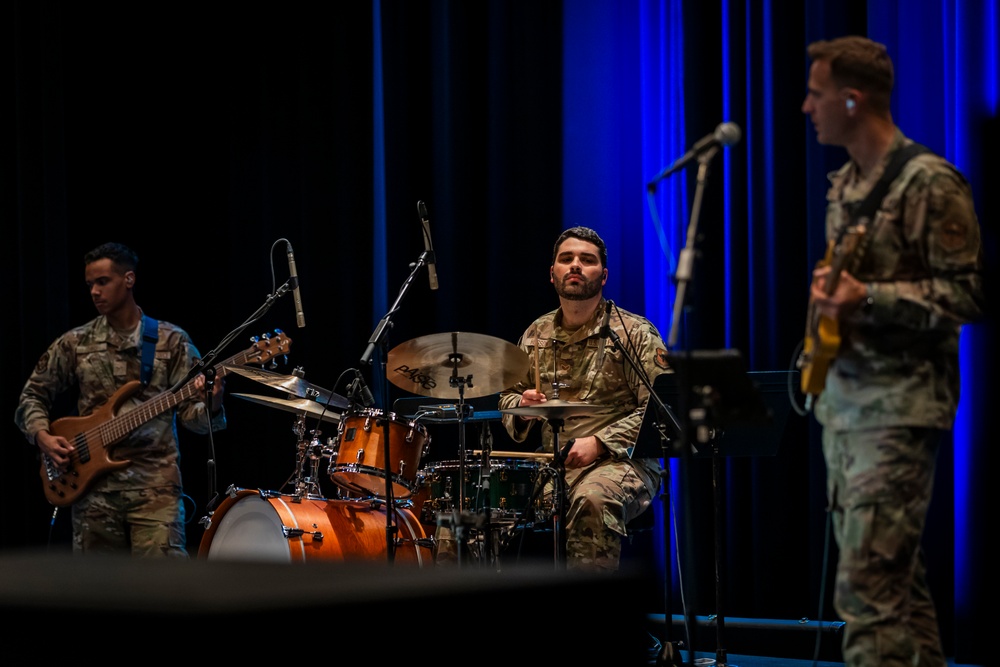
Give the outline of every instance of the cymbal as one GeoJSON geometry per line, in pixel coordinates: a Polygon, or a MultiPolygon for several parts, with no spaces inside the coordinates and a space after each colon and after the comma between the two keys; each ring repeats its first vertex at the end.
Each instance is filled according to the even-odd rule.
{"type": "Polygon", "coordinates": [[[570,402],[559,399],[552,399],[536,405],[506,409],[499,411],[502,413],[530,417],[539,417],[545,419],[564,419],[572,416],[600,414],[610,411],[610,407],[586,403],[570,402]]]}
{"type": "Polygon", "coordinates": [[[232,395],[249,401],[291,412],[305,412],[324,421],[340,421],[340,413],[332,407],[325,409],[322,403],[308,399],[284,399],[266,396],[237,393],[232,395]]]}
{"type": "Polygon", "coordinates": [[[461,332],[449,332],[419,337],[398,345],[387,354],[387,378],[398,387],[419,395],[441,398],[456,398],[462,390],[466,398],[486,396],[508,389],[527,376],[530,363],[527,354],[516,346],[504,340],[480,334],[461,332]]]}
{"type": "Polygon", "coordinates": [[[249,378],[267,386],[283,390],[300,398],[313,399],[323,405],[328,403],[332,407],[345,408],[349,407],[349,401],[345,398],[310,383],[295,375],[285,375],[257,368],[246,366],[225,366],[227,370],[249,378]]]}

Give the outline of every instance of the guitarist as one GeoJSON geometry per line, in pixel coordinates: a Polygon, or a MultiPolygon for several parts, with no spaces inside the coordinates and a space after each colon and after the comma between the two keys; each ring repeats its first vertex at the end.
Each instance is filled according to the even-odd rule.
{"type": "MultiPolygon", "coordinates": [[[[76,449],[68,438],[50,433],[53,406],[60,395],[76,393],[78,414],[83,418],[101,409],[126,382],[142,379],[144,364],[149,377],[146,386],[125,401],[118,413],[168,390],[184,379],[201,356],[185,331],[167,322],[145,318],[135,299],[137,254],[119,243],[104,243],[84,255],[85,281],[99,316],[61,335],[46,349],[23,388],[15,414],[15,423],[56,469],[66,470],[76,449]]],[[[115,469],[95,480],[90,490],[72,505],[73,551],[77,553],[114,552],[153,557],[186,557],[185,519],[175,419],[193,432],[204,433],[226,427],[223,405],[224,383],[221,377],[213,383],[211,396],[208,402],[188,400],[146,422],[115,446],[113,458],[130,460],[130,465],[115,469]]],[[[194,381],[199,397],[205,394],[205,376],[200,374],[194,381]]]]}
{"type": "MultiPolygon", "coordinates": [[[[959,336],[962,325],[981,317],[983,304],[980,230],[969,186],[957,169],[936,154],[925,152],[907,160],[874,207],[858,257],[835,277],[836,287],[827,295],[830,265],[815,270],[809,296],[819,313],[839,323],[841,342],[815,406],[815,416],[822,426],[829,508],[839,553],[832,603],[845,624],[842,650],[845,664],[856,666],[946,666],[935,609],[927,584],[921,542],[932,491],[937,451],[949,444],[959,398],[959,336]]],[[[841,230],[855,223],[854,209],[879,182],[897,150],[913,144],[895,125],[889,109],[894,72],[886,47],[860,36],[813,43],[806,49],[811,62],[803,112],[810,117],[820,144],[845,147],[850,160],[830,176],[826,221],[827,239],[836,240],[841,230]]]]}

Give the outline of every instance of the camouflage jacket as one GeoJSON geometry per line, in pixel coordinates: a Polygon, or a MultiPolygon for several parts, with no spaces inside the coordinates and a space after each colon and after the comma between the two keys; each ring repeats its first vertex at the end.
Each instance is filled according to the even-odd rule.
{"type": "MultiPolygon", "coordinates": [[[[978,319],[983,310],[982,257],[980,230],[969,185],[956,169],[940,156],[926,153],[911,159],[890,187],[879,208],[845,267],[854,277],[868,284],[872,300],[838,325],[841,343],[816,406],[816,418],[827,427],[838,430],[902,426],[951,428],[959,399],[959,335],[962,324],[978,319]]],[[[853,160],[831,175],[826,220],[827,239],[835,239],[851,221],[849,211],[867,195],[883,172],[888,159],[862,182],[853,160]]],[[[912,143],[898,129],[892,149],[912,143]]]]}
{"type": "MultiPolygon", "coordinates": [[[[606,302],[602,299],[591,320],[572,333],[561,328],[562,313],[558,308],[533,321],[519,341],[518,346],[527,353],[530,361],[528,375],[500,396],[499,408],[503,410],[517,407],[522,391],[536,386],[535,362],[537,350],[538,386],[550,400],[554,395],[554,383],[559,383],[558,399],[573,402],[586,402],[613,408],[606,414],[580,415],[567,418],[559,434],[560,446],[572,438],[596,435],[614,458],[627,458],[637,438],[649,392],[610,338],[602,338],[600,331],[606,302]]],[[[645,370],[650,382],[661,373],[669,371],[666,348],[655,326],[645,318],[622,310],[612,314],[610,325],[635,361],[645,370]]],[[[533,425],[545,423],[538,420],[524,420],[514,415],[504,414],[503,423],[513,440],[523,443],[533,425]]],[[[546,424],[542,434],[543,450],[552,452],[553,448],[553,432],[546,424]]],[[[660,471],[658,459],[643,461],[655,474],[660,471]]]]}
{"type": "MultiPolygon", "coordinates": [[[[41,357],[23,388],[15,414],[15,422],[32,444],[40,430],[49,428],[50,421],[62,416],[50,414],[58,397],[67,392],[75,392],[77,415],[87,416],[106,403],[126,382],[140,379],[142,325],[126,337],[111,328],[103,315],[86,324],[68,331],[53,342],[41,357]]],[[[111,458],[131,460],[130,466],[110,472],[102,488],[114,490],[181,484],[175,419],[195,433],[207,433],[206,404],[189,399],[145,422],[114,447],[111,458]]],[[[183,329],[160,320],[151,380],[148,385],[122,403],[116,414],[121,414],[167,391],[184,378],[201,356],[183,329]]],[[[212,419],[213,431],[226,427],[225,415],[222,411],[212,419]]]]}

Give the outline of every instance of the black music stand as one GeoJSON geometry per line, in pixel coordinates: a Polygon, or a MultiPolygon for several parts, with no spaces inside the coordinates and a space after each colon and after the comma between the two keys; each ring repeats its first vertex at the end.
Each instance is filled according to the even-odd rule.
{"type": "MultiPolygon", "coordinates": [[[[674,353],[669,360],[675,373],[661,374],[654,379],[653,390],[664,404],[676,407],[681,424],[682,442],[666,447],[659,413],[648,404],[632,455],[633,458],[712,456],[713,462],[713,489],[715,520],[716,612],[717,641],[716,666],[721,667],[727,665],[723,644],[724,620],[722,593],[721,555],[724,551],[721,509],[721,457],[774,455],[778,450],[790,406],[785,390],[796,371],[762,372],[747,373],[739,350],[705,350],[674,353]]],[[[672,623],[668,597],[665,612],[665,627],[669,628],[672,623]]],[[[670,553],[669,530],[665,530],[666,554],[670,553]]],[[[668,584],[672,573],[668,566],[665,576],[668,584]]]]}

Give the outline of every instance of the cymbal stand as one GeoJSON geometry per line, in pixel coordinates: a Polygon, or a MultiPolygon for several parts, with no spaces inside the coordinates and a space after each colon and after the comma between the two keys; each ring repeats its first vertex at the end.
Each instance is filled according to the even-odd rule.
{"type": "MultiPolygon", "coordinates": [[[[553,448],[554,454],[550,467],[553,472],[553,483],[554,487],[553,500],[553,529],[554,551],[554,563],[557,570],[565,569],[566,564],[566,541],[565,516],[567,509],[566,503],[565,458],[566,452],[561,450],[559,444],[559,432],[563,429],[564,420],[560,418],[554,418],[548,420],[553,433],[553,448]]],[[[572,446],[573,440],[567,442],[567,450],[572,446]]],[[[555,396],[558,397],[558,389],[555,396]]]]}
{"type": "Polygon", "coordinates": [[[484,529],[484,543],[483,547],[487,562],[496,566],[497,560],[493,535],[491,493],[491,485],[492,467],[490,458],[492,450],[492,438],[488,424],[484,424],[480,436],[481,457],[480,462],[480,471],[478,487],[478,493],[483,499],[483,507],[477,505],[477,509],[482,512],[484,529]]]}
{"type": "Polygon", "coordinates": [[[305,413],[301,413],[297,416],[293,429],[298,439],[297,444],[296,470],[292,478],[293,496],[296,502],[305,497],[322,497],[322,491],[319,485],[319,472],[320,462],[327,452],[321,444],[319,438],[322,432],[317,429],[310,432],[312,437],[307,441],[304,437],[306,433],[305,424],[305,413]],[[309,468],[308,474],[306,470],[307,461],[309,468]]]}
{"type": "Polygon", "coordinates": [[[458,376],[458,369],[462,362],[462,355],[458,353],[456,348],[450,357],[452,365],[452,374],[449,379],[449,385],[459,391],[459,400],[457,406],[460,415],[459,426],[459,446],[458,450],[459,462],[458,480],[459,484],[457,508],[453,522],[453,529],[455,533],[455,541],[457,549],[456,557],[458,566],[462,567],[464,558],[462,546],[465,540],[465,490],[466,468],[466,430],[467,414],[464,396],[466,386],[473,387],[472,376],[462,377],[458,376]]]}

